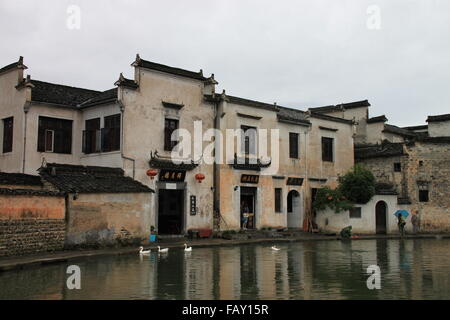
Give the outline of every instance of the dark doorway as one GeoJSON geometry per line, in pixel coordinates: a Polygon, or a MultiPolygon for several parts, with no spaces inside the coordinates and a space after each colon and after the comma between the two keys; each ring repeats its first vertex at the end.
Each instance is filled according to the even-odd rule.
{"type": "Polygon", "coordinates": [[[183,208],[184,190],[167,190],[163,189],[159,190],[158,205],[158,234],[181,234],[183,231],[183,208]]]}
{"type": "Polygon", "coordinates": [[[256,229],[256,222],[255,218],[256,214],[255,206],[256,202],[256,187],[241,187],[240,210],[241,228],[252,229],[256,229]]]}
{"type": "Polygon", "coordinates": [[[379,201],[376,205],[376,210],[375,208],[376,214],[376,233],[379,234],[386,234],[387,230],[386,222],[387,206],[385,202],[383,201],[379,201]]]}
{"type": "Polygon", "coordinates": [[[300,211],[300,195],[297,190],[292,190],[288,193],[287,200],[287,227],[290,228],[302,228],[303,223],[303,219],[302,215],[300,211]]]}

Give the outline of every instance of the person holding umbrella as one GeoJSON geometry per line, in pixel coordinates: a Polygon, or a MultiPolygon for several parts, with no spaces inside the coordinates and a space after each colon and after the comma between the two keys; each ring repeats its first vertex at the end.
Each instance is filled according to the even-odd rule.
{"type": "Polygon", "coordinates": [[[409,215],[408,211],[404,210],[397,210],[394,214],[398,219],[398,224],[399,232],[402,237],[404,236],[404,230],[406,223],[405,219],[409,215]]]}

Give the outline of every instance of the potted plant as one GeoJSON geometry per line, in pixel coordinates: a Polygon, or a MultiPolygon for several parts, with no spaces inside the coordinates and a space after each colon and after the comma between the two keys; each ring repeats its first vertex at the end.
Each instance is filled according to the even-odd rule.
{"type": "Polygon", "coordinates": [[[150,229],[150,242],[156,242],[157,236],[157,231],[156,231],[154,226],[152,225],[150,229]]]}

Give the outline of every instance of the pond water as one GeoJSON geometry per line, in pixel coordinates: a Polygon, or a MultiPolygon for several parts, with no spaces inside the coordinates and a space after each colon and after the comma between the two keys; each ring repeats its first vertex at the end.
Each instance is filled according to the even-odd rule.
{"type": "Polygon", "coordinates": [[[406,239],[396,240],[320,241],[279,244],[280,251],[271,250],[272,243],[250,245],[194,248],[192,252],[186,254],[183,249],[170,249],[168,254],[152,253],[141,258],[138,254],[78,259],[63,263],[31,267],[21,270],[0,273],[0,299],[450,299],[450,239],[406,239]],[[67,277],[66,270],[69,265],[79,265],[81,272],[81,290],[68,290],[66,284],[67,277]],[[368,290],[366,282],[368,278],[367,269],[368,265],[379,265],[381,272],[381,289],[368,290]]]}

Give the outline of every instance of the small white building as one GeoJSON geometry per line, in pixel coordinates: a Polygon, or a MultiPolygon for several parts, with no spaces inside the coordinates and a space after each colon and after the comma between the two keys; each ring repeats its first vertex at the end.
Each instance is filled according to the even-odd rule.
{"type": "MultiPolygon", "coordinates": [[[[327,233],[338,233],[344,228],[348,226],[352,226],[352,232],[358,234],[393,234],[398,233],[397,218],[394,214],[397,210],[406,210],[409,212],[409,205],[402,204],[398,204],[398,196],[395,194],[377,194],[367,203],[362,205],[358,204],[351,210],[338,213],[331,209],[317,212],[315,220],[321,232],[327,233]]],[[[412,230],[412,225],[410,220],[411,216],[407,217],[405,230],[407,232],[412,230]]]]}

